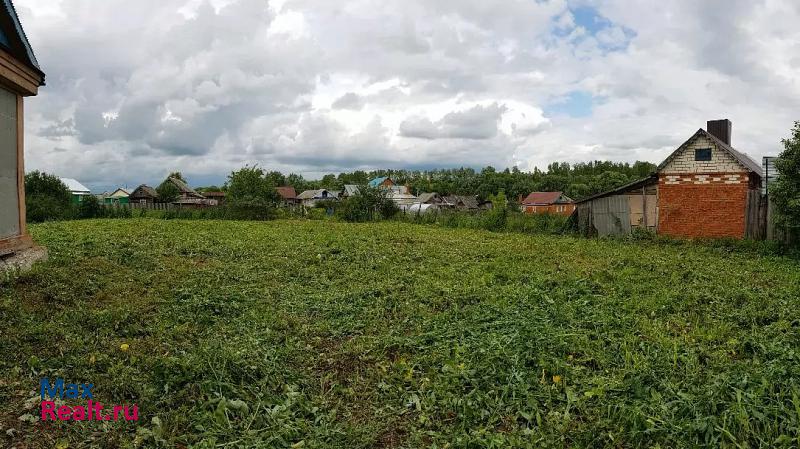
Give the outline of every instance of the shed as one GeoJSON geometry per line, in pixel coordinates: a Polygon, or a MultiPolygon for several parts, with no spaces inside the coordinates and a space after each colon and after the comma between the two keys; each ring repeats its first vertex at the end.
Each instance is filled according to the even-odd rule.
{"type": "MultiPolygon", "coordinates": [[[[27,231],[26,222],[24,183],[24,97],[37,95],[39,87],[44,85],[45,75],[40,68],[30,44],[23,30],[11,0],[3,0],[0,10],[0,131],[0,202],[0,258],[19,253],[18,257],[22,258],[22,252],[33,248],[33,243],[27,231]]],[[[0,261],[0,265],[7,263],[0,261]]]]}
{"type": "Polygon", "coordinates": [[[583,199],[577,202],[575,211],[573,215],[579,232],[585,235],[609,236],[614,235],[625,235],[637,228],[655,231],[657,223],[657,197],[658,179],[656,175],[632,182],[615,189],[583,199]]]}

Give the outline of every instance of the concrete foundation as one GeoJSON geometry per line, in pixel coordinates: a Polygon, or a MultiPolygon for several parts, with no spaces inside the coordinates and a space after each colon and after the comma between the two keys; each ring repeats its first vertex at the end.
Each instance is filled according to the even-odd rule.
{"type": "Polygon", "coordinates": [[[20,273],[29,270],[37,262],[46,260],[49,255],[45,247],[34,246],[4,256],[0,256],[0,281],[6,281],[14,277],[20,273]]]}

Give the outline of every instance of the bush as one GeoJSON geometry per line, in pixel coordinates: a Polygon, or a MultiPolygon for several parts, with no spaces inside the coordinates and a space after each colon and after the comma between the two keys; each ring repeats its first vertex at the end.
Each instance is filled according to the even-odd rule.
{"type": "Polygon", "coordinates": [[[228,219],[247,220],[267,220],[275,218],[275,210],[280,198],[270,178],[259,167],[245,167],[231,173],[228,178],[227,187],[227,204],[218,212],[228,219]]]}
{"type": "Polygon", "coordinates": [[[32,223],[59,220],[72,219],[75,213],[72,201],[72,195],[65,184],[56,176],[37,171],[25,174],[25,181],[27,221],[32,223]]]}
{"type": "Polygon", "coordinates": [[[344,200],[338,205],[337,216],[349,222],[363,222],[372,221],[378,219],[387,219],[396,215],[399,211],[397,205],[386,196],[386,191],[366,186],[360,186],[358,192],[350,197],[344,200]]]}
{"type": "Polygon", "coordinates": [[[77,211],[77,217],[83,219],[98,218],[104,216],[104,209],[97,197],[92,195],[84,198],[78,206],[77,211]]]}

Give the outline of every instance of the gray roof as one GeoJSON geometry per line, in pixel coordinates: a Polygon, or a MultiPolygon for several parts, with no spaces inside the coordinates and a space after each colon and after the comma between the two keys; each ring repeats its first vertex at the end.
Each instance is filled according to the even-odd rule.
{"type": "Polygon", "coordinates": [[[357,185],[344,185],[344,194],[347,196],[351,196],[355,195],[359,193],[359,186],[357,185]]]}
{"type": "Polygon", "coordinates": [[[14,26],[15,32],[25,51],[25,62],[32,68],[43,76],[45,76],[41,69],[30,44],[24,31],[14,6],[11,0],[3,0],[3,6],[6,12],[9,16],[14,26]]]}
{"type": "Polygon", "coordinates": [[[168,179],[179,189],[182,194],[185,194],[195,196],[202,198],[202,195],[190,187],[183,180],[173,177],[168,179]]]}
{"type": "Polygon", "coordinates": [[[132,192],[130,196],[136,198],[157,198],[158,194],[155,189],[147,185],[142,184],[138,187],[132,192]]]}
{"type": "Polygon", "coordinates": [[[445,202],[457,207],[461,204],[465,207],[469,209],[475,209],[479,208],[477,197],[471,196],[450,195],[443,198],[445,202]]]}
{"type": "Polygon", "coordinates": [[[318,189],[316,190],[307,190],[301,193],[296,198],[300,200],[319,199],[335,199],[339,196],[334,192],[330,191],[326,189],[318,189]],[[323,197],[323,192],[327,192],[327,197],[323,197]]]}
{"type": "Polygon", "coordinates": [[[679,147],[666,159],[658,166],[657,170],[659,171],[663,170],[674,157],[684,150],[686,146],[692,142],[697,136],[704,136],[711,140],[721,149],[729,154],[742,165],[750,171],[762,177],[763,177],[763,170],[760,165],[747,155],[736,150],[712,134],[701,128],[691,137],[679,147]]]}
{"type": "Polygon", "coordinates": [[[435,192],[431,192],[429,193],[421,193],[418,197],[420,203],[426,203],[430,201],[439,197],[439,194],[435,192]]]}
{"type": "Polygon", "coordinates": [[[71,178],[60,178],[61,182],[66,185],[67,189],[74,194],[90,194],[90,189],[89,189],[76,180],[71,178]]]}

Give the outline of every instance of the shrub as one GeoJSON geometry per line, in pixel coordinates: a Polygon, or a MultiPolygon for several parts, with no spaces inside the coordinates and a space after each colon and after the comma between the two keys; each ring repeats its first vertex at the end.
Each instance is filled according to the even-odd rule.
{"type": "Polygon", "coordinates": [[[27,221],[32,222],[39,222],[70,219],[74,216],[74,208],[72,202],[72,195],[65,184],[56,176],[37,171],[25,174],[25,181],[27,221]]]}
{"type": "Polygon", "coordinates": [[[280,199],[275,187],[269,177],[265,175],[264,171],[257,167],[245,167],[231,173],[228,178],[227,187],[227,204],[222,208],[222,212],[227,218],[245,220],[265,220],[275,218],[274,210],[280,199]]]}
{"type": "Polygon", "coordinates": [[[360,186],[358,192],[340,203],[337,216],[349,222],[364,222],[382,218],[385,219],[395,216],[399,211],[397,205],[386,196],[386,191],[366,186],[360,186]]]}
{"type": "Polygon", "coordinates": [[[104,216],[104,209],[97,197],[92,195],[84,198],[78,206],[77,210],[77,214],[78,218],[85,219],[96,218],[104,216]]]}

